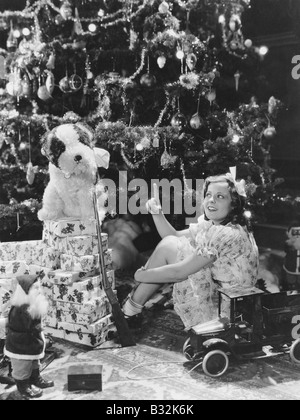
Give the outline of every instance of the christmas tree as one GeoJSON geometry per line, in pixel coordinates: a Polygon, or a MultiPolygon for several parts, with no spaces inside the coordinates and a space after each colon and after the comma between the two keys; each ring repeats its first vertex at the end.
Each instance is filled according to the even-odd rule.
{"type": "MultiPolygon", "coordinates": [[[[204,178],[209,175],[228,172],[230,167],[237,166],[237,178],[245,178],[250,196],[248,206],[255,218],[264,217],[260,210],[273,195],[280,180],[274,177],[275,172],[270,165],[270,148],[276,132],[276,122],[281,105],[278,99],[261,97],[258,75],[263,52],[243,32],[243,22],[251,0],[27,0],[23,10],[13,11],[6,10],[0,13],[0,33],[5,35],[5,44],[0,51],[2,68],[0,74],[0,215],[3,228],[0,240],[20,239],[16,231],[20,230],[20,224],[29,226],[31,234],[39,234],[42,229],[36,217],[48,179],[47,160],[41,155],[40,138],[43,133],[64,122],[84,121],[94,129],[97,146],[107,149],[111,154],[111,167],[105,175],[118,183],[118,171],[127,171],[129,179],[143,179],[150,184],[153,179],[181,179],[185,195],[194,198],[199,193],[187,180],[204,178]]],[[[183,224],[183,217],[173,217],[173,222],[179,226],[183,224]]]]}

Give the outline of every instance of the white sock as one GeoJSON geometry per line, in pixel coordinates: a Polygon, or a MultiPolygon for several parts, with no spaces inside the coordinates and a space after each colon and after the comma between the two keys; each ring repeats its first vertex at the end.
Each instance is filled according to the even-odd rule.
{"type": "Polygon", "coordinates": [[[122,309],[125,316],[126,317],[130,317],[141,313],[144,307],[145,306],[140,305],[133,301],[131,297],[129,297],[125,303],[122,309]]]}

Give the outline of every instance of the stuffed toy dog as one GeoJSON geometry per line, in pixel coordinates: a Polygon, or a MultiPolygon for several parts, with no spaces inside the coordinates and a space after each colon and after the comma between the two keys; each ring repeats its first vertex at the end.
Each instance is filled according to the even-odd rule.
{"type": "Polygon", "coordinates": [[[93,147],[93,140],[94,134],[91,128],[81,123],[63,124],[46,133],[42,138],[42,154],[48,158],[49,162],[49,167],[50,181],[45,190],[43,200],[43,207],[38,213],[38,217],[41,221],[48,220],[56,220],[70,218],[83,220],[94,217],[93,202],[93,193],[96,189],[100,213],[100,217],[105,215],[104,208],[104,204],[107,198],[103,186],[98,178],[98,167],[108,168],[110,156],[106,150],[93,147]]]}

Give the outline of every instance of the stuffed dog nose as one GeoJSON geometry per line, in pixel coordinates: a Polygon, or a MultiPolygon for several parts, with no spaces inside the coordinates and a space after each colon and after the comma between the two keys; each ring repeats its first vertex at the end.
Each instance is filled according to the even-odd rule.
{"type": "Polygon", "coordinates": [[[74,159],[76,162],[80,162],[82,160],[82,156],[80,155],[76,155],[74,159]]]}

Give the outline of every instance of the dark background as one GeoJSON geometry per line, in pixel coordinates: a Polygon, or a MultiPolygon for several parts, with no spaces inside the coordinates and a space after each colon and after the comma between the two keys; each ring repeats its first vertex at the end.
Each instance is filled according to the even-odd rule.
{"type": "MultiPolygon", "coordinates": [[[[277,175],[285,178],[285,183],[282,185],[283,189],[292,190],[296,193],[300,192],[300,80],[292,79],[292,70],[294,66],[291,59],[296,55],[300,55],[300,0],[252,0],[250,9],[244,14],[243,25],[244,37],[252,39],[255,46],[266,45],[270,48],[268,55],[263,59],[260,77],[264,78],[264,91],[260,93],[260,97],[266,101],[271,95],[282,100],[286,106],[278,122],[277,135],[273,142],[271,150],[272,167],[277,169],[277,175]]],[[[0,0],[0,11],[11,10],[22,10],[26,4],[26,0],[0,0]]],[[[0,47],[5,47],[6,33],[0,32],[0,47]]]]}

